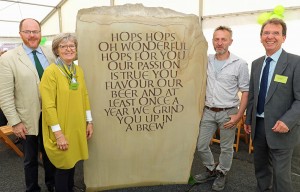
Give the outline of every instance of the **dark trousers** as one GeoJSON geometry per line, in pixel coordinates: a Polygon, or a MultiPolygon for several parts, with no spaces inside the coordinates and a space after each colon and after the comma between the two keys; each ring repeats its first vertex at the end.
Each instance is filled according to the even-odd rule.
{"type": "Polygon", "coordinates": [[[292,181],[295,192],[298,190],[299,192],[300,190],[300,165],[299,167],[300,163],[300,144],[298,144],[294,149],[292,159],[292,181]]]}
{"type": "Polygon", "coordinates": [[[42,117],[40,117],[39,124],[39,132],[38,136],[30,135],[26,135],[26,140],[22,140],[24,155],[24,168],[25,174],[26,192],[34,192],[39,191],[41,190],[39,185],[38,184],[38,166],[39,150],[42,154],[43,166],[44,167],[45,175],[45,183],[48,189],[54,186],[54,180],[55,168],[53,164],[51,163],[46,154],[43,143],[42,132],[42,117]]]}
{"type": "Polygon", "coordinates": [[[257,118],[256,123],[255,136],[253,141],[254,151],[254,158],[255,174],[257,181],[257,191],[262,192],[268,191],[279,192],[291,192],[293,191],[291,183],[291,161],[293,149],[271,149],[268,145],[266,138],[265,128],[264,123],[264,118],[257,118]]]}
{"type": "Polygon", "coordinates": [[[7,120],[4,114],[0,108],[0,126],[4,126],[7,125],[7,120]]]}
{"type": "Polygon", "coordinates": [[[74,180],[75,167],[74,167],[70,169],[56,169],[55,178],[55,188],[56,192],[73,192],[74,180]]]}

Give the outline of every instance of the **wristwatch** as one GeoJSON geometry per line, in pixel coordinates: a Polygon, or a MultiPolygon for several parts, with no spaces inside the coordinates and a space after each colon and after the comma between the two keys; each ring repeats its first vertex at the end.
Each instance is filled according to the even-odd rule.
{"type": "Polygon", "coordinates": [[[93,124],[93,122],[91,121],[86,121],[88,125],[89,124],[93,124]]]}

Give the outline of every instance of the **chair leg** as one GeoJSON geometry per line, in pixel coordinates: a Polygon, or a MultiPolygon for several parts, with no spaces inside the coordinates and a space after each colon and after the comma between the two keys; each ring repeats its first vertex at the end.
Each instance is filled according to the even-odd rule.
{"type": "Polygon", "coordinates": [[[245,139],[245,144],[249,144],[249,141],[248,134],[244,133],[244,139],[245,137],[244,141],[245,139]]]}
{"type": "MultiPolygon", "coordinates": [[[[242,126],[237,126],[236,141],[233,145],[233,148],[234,146],[236,152],[238,152],[239,148],[240,135],[241,127],[242,126]]],[[[215,143],[219,143],[220,145],[220,140],[216,138],[216,133],[217,133],[221,134],[219,132],[221,131],[218,129],[211,140],[210,144],[213,144],[215,141],[215,143]]]]}
{"type": "Polygon", "coordinates": [[[244,123],[244,118],[245,120],[244,115],[240,120],[237,125],[236,142],[234,145],[235,149],[235,150],[237,153],[239,149],[239,145],[241,134],[241,129],[243,129],[244,123]]]}
{"type": "Polygon", "coordinates": [[[235,145],[235,150],[237,153],[239,148],[240,134],[241,130],[241,126],[238,126],[237,128],[236,141],[236,145],[235,143],[236,147],[235,145]]]}
{"type": "Polygon", "coordinates": [[[18,156],[23,157],[24,155],[22,151],[20,151],[20,150],[11,140],[6,134],[1,131],[3,130],[0,130],[0,139],[4,141],[5,144],[11,148],[16,152],[18,156]]]}
{"type": "Polygon", "coordinates": [[[214,143],[220,143],[220,141],[221,140],[217,139],[217,134],[220,135],[220,129],[217,129],[217,130],[213,136],[210,143],[212,145],[214,143]]]}
{"type": "Polygon", "coordinates": [[[253,150],[254,149],[252,143],[252,139],[250,135],[249,148],[248,153],[251,154],[253,150]]]}

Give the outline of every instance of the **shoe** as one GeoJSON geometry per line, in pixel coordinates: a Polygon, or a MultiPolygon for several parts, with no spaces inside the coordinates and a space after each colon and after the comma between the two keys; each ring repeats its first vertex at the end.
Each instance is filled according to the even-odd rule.
{"type": "Polygon", "coordinates": [[[53,186],[49,186],[47,187],[48,191],[49,192],[55,192],[55,187],[53,186]]]}
{"type": "Polygon", "coordinates": [[[212,180],[216,178],[216,172],[215,168],[213,171],[211,171],[208,169],[207,168],[206,172],[199,174],[194,176],[194,180],[198,183],[204,183],[210,180],[212,180]]]}
{"type": "Polygon", "coordinates": [[[225,187],[226,180],[226,176],[220,171],[216,171],[217,177],[214,181],[213,186],[212,184],[212,189],[215,191],[222,191],[225,187]]]}

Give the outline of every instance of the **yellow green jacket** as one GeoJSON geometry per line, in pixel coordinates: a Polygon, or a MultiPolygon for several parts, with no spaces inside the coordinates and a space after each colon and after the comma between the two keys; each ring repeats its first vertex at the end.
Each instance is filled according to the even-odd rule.
{"type": "Polygon", "coordinates": [[[46,152],[50,160],[56,168],[63,169],[69,169],[74,167],[79,160],[84,160],[88,158],[88,150],[86,134],[86,111],[91,109],[90,108],[89,100],[82,69],[78,66],[76,66],[76,74],[79,85],[78,90],[73,90],[69,89],[69,81],[65,75],[60,70],[57,65],[53,63],[45,69],[40,85],[40,90],[42,101],[43,132],[43,141],[46,152]],[[57,148],[56,139],[52,131],[51,126],[55,125],[59,124],[63,133],[69,144],[68,150],[64,151],[57,148]]]}

